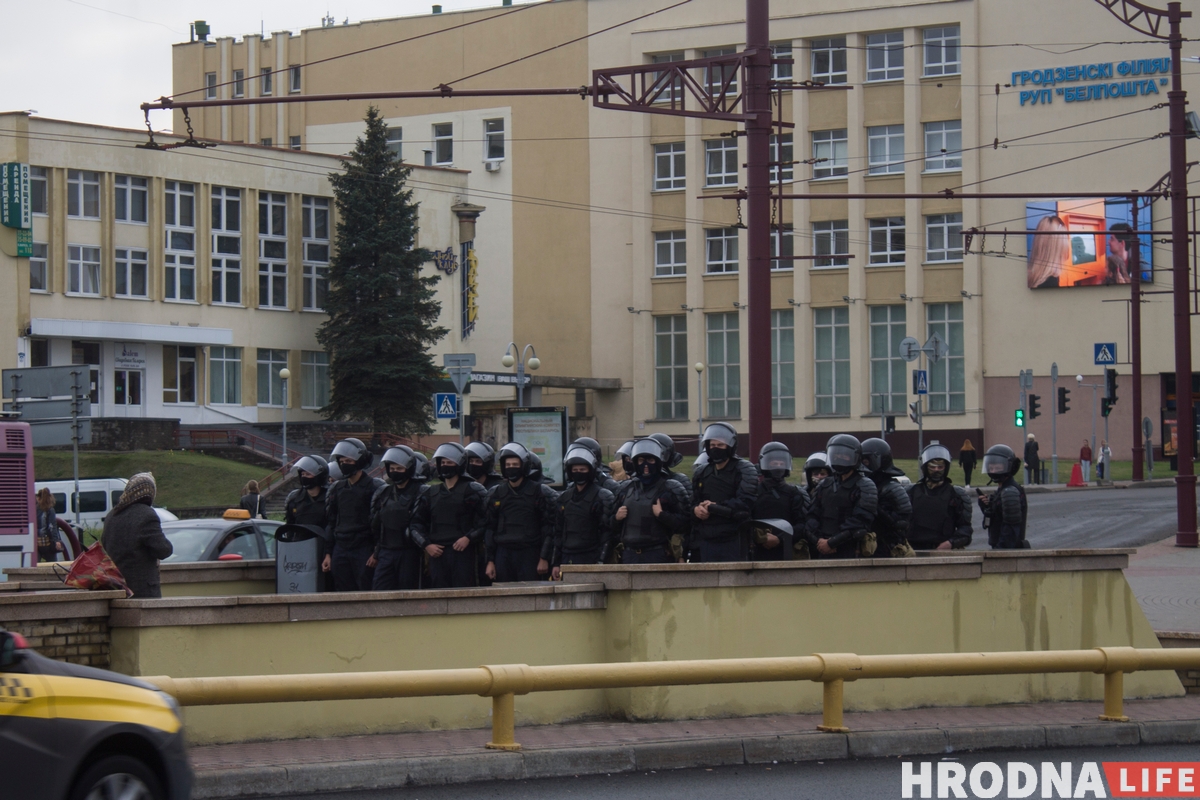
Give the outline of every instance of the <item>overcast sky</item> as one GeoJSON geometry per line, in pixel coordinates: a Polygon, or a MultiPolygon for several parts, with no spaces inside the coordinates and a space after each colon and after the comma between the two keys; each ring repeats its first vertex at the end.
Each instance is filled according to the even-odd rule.
{"type": "MultiPolygon", "coordinates": [[[[169,0],[8,0],[0,4],[5,16],[0,28],[0,47],[9,66],[0,94],[0,110],[36,110],[39,116],[123,127],[144,127],[140,104],[171,92],[171,44],[188,41],[191,21],[205,19],[214,37],[319,27],[327,13],[340,23],[429,13],[433,4],[427,0],[207,0],[198,3],[169,0]]],[[[501,5],[499,0],[440,0],[445,11],[501,5]]],[[[156,129],[170,127],[170,115],[161,112],[151,117],[156,129]]]]}

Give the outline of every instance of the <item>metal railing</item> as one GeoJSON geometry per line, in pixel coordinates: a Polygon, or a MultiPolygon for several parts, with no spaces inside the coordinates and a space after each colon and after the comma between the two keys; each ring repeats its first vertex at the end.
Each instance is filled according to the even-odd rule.
{"type": "Polygon", "coordinates": [[[823,720],[817,729],[827,732],[847,732],[843,717],[844,682],[866,679],[1062,673],[1095,673],[1104,675],[1104,712],[1099,718],[1106,721],[1129,721],[1123,712],[1123,675],[1134,671],[1200,669],[1200,648],[1138,649],[1127,647],[1102,647],[1088,650],[897,655],[816,654],[802,657],[672,661],[542,666],[514,665],[484,666],[471,669],[192,678],[146,677],[148,681],[174,697],[183,706],[473,695],[493,698],[492,737],[487,748],[518,751],[514,728],[514,697],[534,692],[738,683],[811,681],[823,683],[823,720]]]}
{"type": "MultiPolygon", "coordinates": [[[[202,429],[180,430],[177,435],[177,444],[182,449],[202,449],[233,448],[246,449],[275,461],[283,461],[284,447],[280,444],[240,429],[230,429],[202,429]]],[[[287,464],[276,468],[269,474],[258,480],[260,492],[265,493],[278,482],[287,477],[294,462],[305,455],[305,453],[287,448],[287,464]]]]}

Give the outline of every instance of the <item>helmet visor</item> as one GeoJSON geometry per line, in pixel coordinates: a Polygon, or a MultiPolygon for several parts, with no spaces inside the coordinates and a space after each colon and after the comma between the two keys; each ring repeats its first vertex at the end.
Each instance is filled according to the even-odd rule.
{"type": "Polygon", "coordinates": [[[510,442],[501,449],[498,454],[498,459],[502,464],[504,459],[515,457],[519,459],[524,463],[528,463],[531,455],[529,451],[522,444],[515,442],[510,442]]]}
{"type": "Polygon", "coordinates": [[[639,456],[646,456],[655,458],[661,462],[663,458],[662,446],[655,440],[648,438],[636,441],[632,449],[631,457],[635,459],[639,456]]]}
{"type": "Polygon", "coordinates": [[[571,445],[568,449],[564,458],[564,464],[569,467],[576,464],[585,465],[593,469],[597,468],[598,462],[593,452],[588,448],[582,445],[571,445]]]}
{"type": "Polygon", "coordinates": [[[459,466],[463,466],[466,460],[466,455],[464,450],[456,444],[446,443],[439,446],[435,451],[433,456],[434,464],[439,459],[447,459],[459,466]]]}
{"type": "Polygon", "coordinates": [[[335,461],[339,458],[347,458],[357,462],[364,454],[359,448],[349,441],[341,441],[333,448],[330,461],[335,461]]]}
{"type": "Polygon", "coordinates": [[[410,471],[415,461],[414,455],[404,449],[396,447],[388,450],[381,459],[382,463],[389,464],[394,464],[410,471]]]}
{"type": "Polygon", "coordinates": [[[851,468],[859,466],[860,460],[860,454],[853,448],[841,445],[834,445],[829,447],[826,454],[829,465],[835,468],[851,468]]]}
{"type": "Polygon", "coordinates": [[[328,470],[327,466],[323,465],[311,456],[304,456],[294,464],[295,470],[307,472],[313,475],[317,475],[328,470]]]}
{"type": "Polygon", "coordinates": [[[989,475],[1006,475],[1010,470],[1010,458],[1000,455],[985,455],[983,461],[984,472],[989,475]]]}
{"type": "Polygon", "coordinates": [[[736,435],[727,425],[719,424],[715,424],[707,427],[704,432],[702,438],[702,443],[713,442],[720,443],[732,448],[735,444],[736,440],[736,435]]]}
{"type": "Polygon", "coordinates": [[[759,465],[760,469],[764,471],[779,469],[790,470],[792,466],[792,461],[788,453],[780,450],[774,450],[765,454],[760,458],[759,465]]]}

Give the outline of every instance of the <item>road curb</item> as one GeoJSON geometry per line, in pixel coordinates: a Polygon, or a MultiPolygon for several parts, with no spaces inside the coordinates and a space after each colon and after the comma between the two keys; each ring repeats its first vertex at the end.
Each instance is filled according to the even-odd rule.
{"type": "Polygon", "coordinates": [[[1187,744],[1200,743],[1200,719],[1070,725],[1023,725],[864,731],[837,734],[807,733],[637,743],[625,745],[532,750],[512,753],[496,751],[452,755],[201,770],[197,772],[193,800],[219,800],[287,794],[373,790],[472,783],[482,781],[532,779],[720,766],[926,755],[967,751],[1090,746],[1187,744]]]}

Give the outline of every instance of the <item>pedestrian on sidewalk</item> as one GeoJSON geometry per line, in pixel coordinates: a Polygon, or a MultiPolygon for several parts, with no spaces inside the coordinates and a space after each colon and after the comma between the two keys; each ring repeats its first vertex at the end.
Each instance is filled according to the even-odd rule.
{"type": "Polygon", "coordinates": [[[262,511],[263,504],[258,483],[256,480],[249,480],[243,488],[243,494],[239,503],[239,508],[248,511],[251,519],[265,519],[265,515],[262,511]]]}
{"type": "Polygon", "coordinates": [[[58,554],[65,550],[61,540],[57,523],[55,507],[55,501],[52,494],[48,488],[44,487],[35,494],[36,504],[38,562],[50,562],[58,560],[58,554]]]}
{"type": "Polygon", "coordinates": [[[157,513],[151,508],[156,492],[156,483],[151,473],[139,473],[130,478],[117,504],[105,519],[101,539],[103,548],[121,573],[127,585],[138,599],[161,598],[159,561],[173,554],[173,546],[163,533],[157,513]]]}
{"type": "Polygon", "coordinates": [[[970,488],[971,476],[977,462],[977,455],[970,438],[964,440],[962,447],[960,448],[959,463],[963,470],[965,475],[964,484],[965,488],[970,488]]]}
{"type": "Polygon", "coordinates": [[[1097,464],[1097,474],[1099,479],[1104,480],[1111,480],[1110,470],[1111,458],[1111,450],[1106,441],[1102,439],[1099,448],[1099,458],[1097,464]]]}
{"type": "Polygon", "coordinates": [[[1039,447],[1034,434],[1031,433],[1027,435],[1027,439],[1024,450],[1025,479],[1025,484],[1040,483],[1040,466],[1039,447]]]}
{"type": "Polygon", "coordinates": [[[1089,442],[1085,439],[1079,455],[1083,483],[1090,482],[1090,471],[1093,454],[1089,442]]]}

